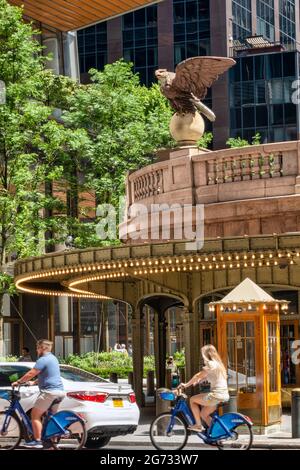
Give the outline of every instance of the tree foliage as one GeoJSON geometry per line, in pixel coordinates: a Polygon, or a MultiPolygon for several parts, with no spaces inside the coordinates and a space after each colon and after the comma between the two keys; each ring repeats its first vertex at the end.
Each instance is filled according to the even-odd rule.
{"type": "Polygon", "coordinates": [[[39,32],[33,30],[32,25],[22,20],[22,9],[10,5],[4,0],[0,0],[0,79],[6,84],[6,102],[0,106],[0,265],[3,272],[9,254],[13,253],[15,258],[33,256],[43,253],[47,245],[53,246],[63,241],[67,235],[73,235],[75,247],[84,247],[104,243],[96,237],[94,213],[84,200],[87,196],[95,199],[97,203],[112,203],[118,208],[119,195],[124,195],[125,180],[127,173],[153,161],[156,148],[173,145],[169,135],[168,127],[171,111],[168,104],[161,94],[157,84],[149,89],[140,85],[138,76],[132,72],[132,66],[122,60],[107,66],[103,72],[91,70],[92,84],[81,85],[66,77],[58,76],[45,68],[48,58],[41,55],[42,48],[35,38],[39,32]],[[67,198],[72,207],[68,212],[66,206],[67,198]],[[61,197],[61,193],[67,190],[69,195],[61,197]],[[53,191],[58,186],[64,190],[53,191]]]}
{"type": "Polygon", "coordinates": [[[251,144],[248,140],[237,137],[236,138],[232,137],[227,140],[226,144],[231,148],[239,148],[248,146],[253,145],[259,145],[261,142],[261,137],[260,133],[256,133],[252,138],[251,144]]]}
{"type": "Polygon", "coordinates": [[[197,143],[197,147],[201,149],[208,149],[213,140],[213,133],[211,132],[205,132],[203,136],[199,139],[197,143]]]}
{"type": "MultiPolygon", "coordinates": [[[[94,191],[97,203],[111,203],[118,209],[119,197],[125,195],[125,182],[126,176],[129,171],[138,169],[154,160],[156,149],[174,145],[169,135],[169,123],[172,113],[168,104],[161,94],[158,85],[154,85],[150,88],[140,85],[138,75],[133,73],[132,65],[121,60],[106,66],[103,72],[90,70],[92,84],[85,86],[78,87],[69,98],[69,108],[63,115],[63,120],[71,129],[82,128],[87,131],[89,138],[89,147],[81,157],[78,169],[79,173],[84,174],[83,187],[94,191]]],[[[94,222],[84,227],[87,229],[83,235],[82,225],[78,224],[74,231],[76,245],[82,247],[89,243],[94,245],[102,242],[95,237],[94,222]]]]}
{"type": "MultiPolygon", "coordinates": [[[[15,257],[23,257],[37,255],[45,250],[45,233],[52,233],[58,240],[52,240],[49,236],[49,243],[58,242],[60,236],[66,232],[66,218],[61,216],[65,209],[61,198],[53,196],[52,192],[45,190],[57,181],[67,179],[69,162],[79,147],[86,145],[86,130],[70,130],[54,119],[53,114],[56,105],[54,97],[60,98],[68,86],[70,96],[76,85],[70,86],[70,81],[56,79],[51,72],[45,70],[46,57],[41,56],[42,48],[35,38],[38,33],[30,24],[23,21],[21,8],[11,7],[5,0],[0,0],[0,79],[5,83],[6,93],[6,101],[0,105],[0,268],[4,273],[8,255],[13,253],[15,257]]],[[[10,286],[6,292],[12,292],[10,286]]],[[[1,294],[6,289],[1,288],[1,294]]],[[[4,287],[6,282],[1,283],[4,287]]]]}

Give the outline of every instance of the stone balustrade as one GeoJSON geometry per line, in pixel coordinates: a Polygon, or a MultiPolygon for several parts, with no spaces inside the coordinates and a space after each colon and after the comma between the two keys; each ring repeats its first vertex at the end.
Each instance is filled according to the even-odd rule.
{"type": "MultiPolygon", "coordinates": [[[[290,141],[214,151],[200,150],[194,147],[187,147],[166,151],[158,155],[160,161],[130,174],[127,179],[127,204],[129,208],[137,203],[153,210],[154,205],[192,205],[203,204],[205,208],[205,236],[235,236],[292,232],[300,230],[300,206],[298,197],[300,196],[300,141],[290,141]]],[[[133,215],[120,227],[129,233],[134,233],[136,224],[140,222],[143,216],[137,217],[133,215]]],[[[170,208],[169,212],[177,210],[170,208]]]]}
{"type": "Polygon", "coordinates": [[[150,165],[130,175],[127,180],[129,203],[142,202],[148,204],[168,202],[197,203],[212,203],[224,201],[231,201],[263,197],[295,194],[299,193],[300,157],[300,145],[298,141],[280,143],[255,146],[201,153],[198,149],[190,148],[175,150],[170,153],[170,159],[150,165]]]}
{"type": "Polygon", "coordinates": [[[163,170],[159,168],[136,177],[133,181],[133,190],[135,201],[139,201],[148,197],[158,195],[164,193],[163,178],[163,170]]]}

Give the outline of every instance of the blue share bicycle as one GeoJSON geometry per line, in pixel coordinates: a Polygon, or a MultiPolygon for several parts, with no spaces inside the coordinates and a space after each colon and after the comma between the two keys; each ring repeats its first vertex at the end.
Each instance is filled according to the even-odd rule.
{"type": "MultiPolygon", "coordinates": [[[[170,410],[157,416],[153,421],[150,428],[150,435],[151,441],[154,447],[159,450],[180,450],[184,448],[187,442],[189,434],[188,426],[195,424],[195,420],[187,402],[187,396],[181,390],[175,391],[164,389],[159,393],[161,399],[166,401],[175,402],[175,405],[170,410]]],[[[250,418],[239,413],[229,413],[219,416],[217,409],[212,415],[212,420],[210,426],[203,431],[196,433],[199,438],[206,444],[216,447],[221,450],[227,450],[231,449],[242,450],[250,450],[253,440],[252,422],[250,418]]]]}
{"type": "MultiPolygon", "coordinates": [[[[63,399],[59,398],[54,400],[49,409],[45,414],[43,421],[42,440],[45,448],[53,448],[63,450],[69,450],[67,449],[77,450],[81,449],[85,444],[87,436],[85,422],[80,416],[71,411],[60,411],[54,414],[51,408],[57,404],[63,399]]],[[[0,390],[0,398],[9,401],[10,404],[4,412],[0,412],[0,450],[12,450],[17,448],[23,438],[27,441],[33,439],[33,431],[31,422],[20,402],[21,395],[18,387],[11,390],[0,390]]]]}

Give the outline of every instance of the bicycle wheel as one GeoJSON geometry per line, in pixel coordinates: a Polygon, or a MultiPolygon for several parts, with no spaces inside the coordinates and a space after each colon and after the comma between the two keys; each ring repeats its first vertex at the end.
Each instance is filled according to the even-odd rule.
{"type": "Polygon", "coordinates": [[[188,434],[187,427],[185,423],[182,418],[178,416],[174,416],[170,413],[162,413],[155,418],[152,423],[150,429],[150,435],[151,441],[154,447],[158,450],[180,450],[184,448],[186,444],[188,438],[188,434]]]}
{"type": "Polygon", "coordinates": [[[248,450],[251,448],[253,440],[253,432],[252,427],[249,423],[244,423],[239,425],[232,431],[233,435],[232,437],[222,439],[216,442],[216,444],[219,450],[248,450]]]}
{"type": "Polygon", "coordinates": [[[87,433],[85,425],[80,419],[74,423],[71,423],[69,426],[65,427],[66,435],[61,436],[53,437],[50,441],[53,447],[57,450],[79,450],[85,445],[87,438],[87,433]]]}
{"type": "Polygon", "coordinates": [[[13,415],[9,416],[9,421],[7,422],[6,431],[2,432],[3,427],[7,414],[4,412],[0,412],[0,450],[12,450],[16,448],[20,443],[22,436],[22,430],[20,421],[17,416],[13,415]]]}

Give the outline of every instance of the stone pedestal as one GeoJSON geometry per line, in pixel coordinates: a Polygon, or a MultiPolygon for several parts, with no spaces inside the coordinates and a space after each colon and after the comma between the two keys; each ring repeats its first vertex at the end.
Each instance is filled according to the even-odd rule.
{"type": "Polygon", "coordinates": [[[203,119],[201,115],[197,112],[194,114],[190,113],[184,114],[175,113],[173,116],[170,123],[170,132],[172,136],[180,146],[191,145],[195,144],[203,135],[205,130],[205,124],[203,119]]]}

